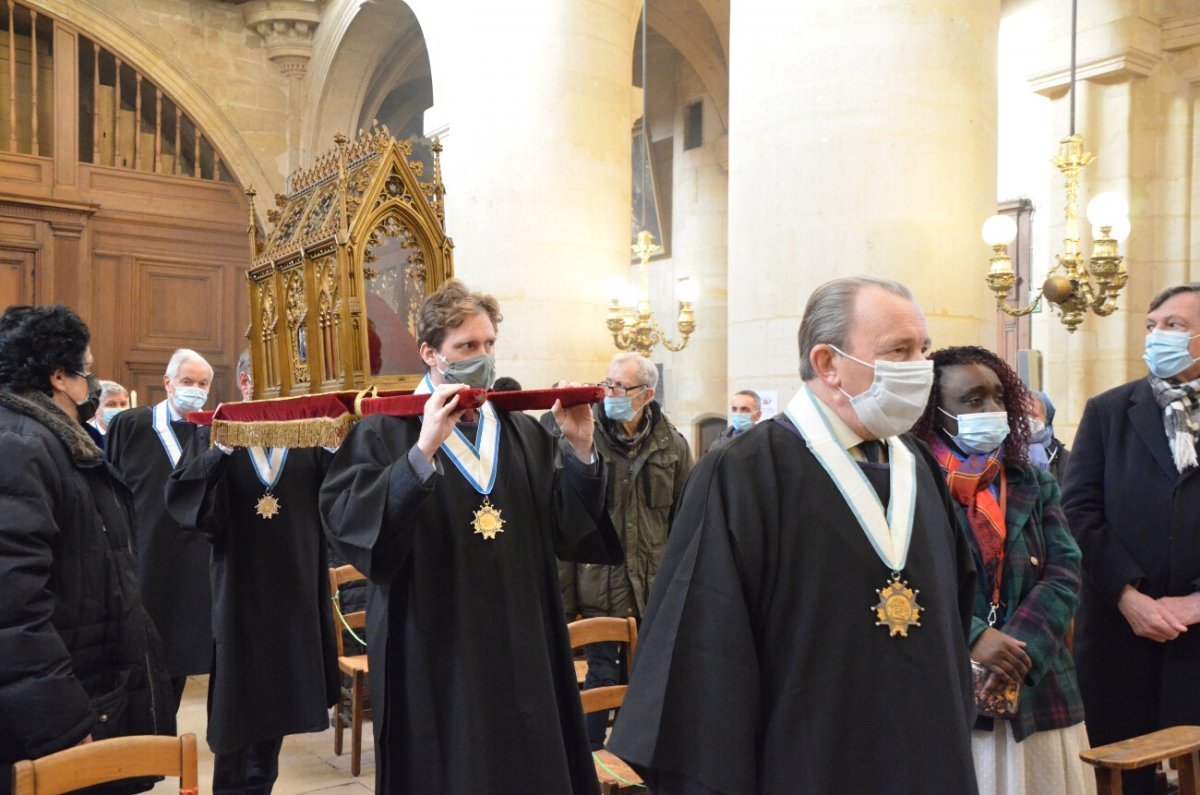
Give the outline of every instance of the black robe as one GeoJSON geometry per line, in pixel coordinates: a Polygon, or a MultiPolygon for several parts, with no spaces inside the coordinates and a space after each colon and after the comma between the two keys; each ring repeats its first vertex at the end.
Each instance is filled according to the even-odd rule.
{"type": "Polygon", "coordinates": [[[483,500],[440,449],[437,456],[442,472],[421,483],[408,456],[421,431],[418,420],[371,416],[356,425],[336,455],[321,490],[321,508],[334,543],[348,560],[370,577],[367,633],[376,743],[377,791],[383,795],[430,792],[444,795],[596,793],[598,787],[586,738],[558,585],[555,555],[567,560],[613,564],[621,561],[620,543],[604,508],[604,469],[582,465],[568,452],[565,465],[555,467],[557,441],[534,420],[520,413],[498,412],[502,428],[496,481],[489,498],[504,520],[503,531],[490,541],[473,532],[472,521],[483,500]]]}
{"type": "Polygon", "coordinates": [[[208,695],[208,742],[214,753],[229,753],[255,743],[295,733],[323,731],[329,724],[328,708],[337,699],[338,675],[324,535],[317,504],[318,491],[329,456],[323,449],[289,449],[280,477],[271,492],[280,502],[279,514],[268,520],[258,515],[256,507],[266,488],[259,479],[246,449],[235,449],[230,455],[209,447],[210,428],[199,428],[165,487],[168,512],[186,529],[204,530],[212,543],[212,582],[215,649],[208,695]]]}
{"type": "MultiPolygon", "coordinates": [[[[123,411],[114,418],[107,435],[106,455],[134,495],[134,531],[138,554],[138,573],[143,601],[162,638],[166,651],[168,672],[172,678],[208,673],[213,652],[211,606],[211,591],[209,583],[209,545],[203,536],[182,531],[178,523],[167,513],[164,498],[164,487],[173,466],[153,426],[152,405],[123,411]]],[[[179,421],[170,423],[182,448],[186,447],[196,429],[190,423],[179,421]]]]}
{"type": "MultiPolygon", "coordinates": [[[[628,692],[607,749],[631,763],[656,793],[975,793],[976,787],[970,743],[974,709],[966,634],[972,614],[974,571],[967,539],[957,525],[937,464],[921,443],[902,437],[917,457],[918,494],[912,540],[903,577],[919,592],[920,624],[902,637],[875,623],[876,590],[886,585],[890,575],[827,473],[794,430],[779,422],[766,422],[702,458],[685,489],[641,631],[628,692]]],[[[866,467],[868,479],[887,504],[888,467],[866,467]]]]}

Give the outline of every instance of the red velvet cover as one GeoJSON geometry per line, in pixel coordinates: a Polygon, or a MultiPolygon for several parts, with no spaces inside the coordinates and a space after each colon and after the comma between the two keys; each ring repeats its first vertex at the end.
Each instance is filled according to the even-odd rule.
{"type": "MultiPolygon", "coordinates": [[[[358,392],[344,391],[275,399],[221,404],[216,411],[190,412],[187,420],[198,425],[211,425],[214,419],[232,422],[249,422],[301,420],[325,417],[335,419],[353,411],[358,392]]],[[[483,404],[485,398],[501,411],[548,410],[560,399],[565,407],[601,402],[604,396],[603,388],[594,386],[551,389],[486,393],[482,390],[465,390],[460,393],[460,405],[468,409],[477,408],[483,404]]],[[[422,414],[428,395],[416,395],[406,391],[388,391],[373,397],[365,397],[361,403],[361,415],[384,414],[395,416],[414,416],[422,414]]]]}

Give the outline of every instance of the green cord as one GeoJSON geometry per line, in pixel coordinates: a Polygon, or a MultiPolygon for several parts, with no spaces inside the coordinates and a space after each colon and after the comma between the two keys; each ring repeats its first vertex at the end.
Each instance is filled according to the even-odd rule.
{"type": "Polygon", "coordinates": [[[626,785],[642,788],[646,788],[646,784],[627,780],[617,774],[602,761],[597,753],[593,752],[592,755],[595,762],[617,781],[626,785]]]}
{"type": "Polygon", "coordinates": [[[334,607],[339,619],[346,630],[356,642],[365,647],[367,645],[365,641],[356,634],[346,621],[344,615],[340,609],[339,594],[335,593],[332,597],[334,607]]]}

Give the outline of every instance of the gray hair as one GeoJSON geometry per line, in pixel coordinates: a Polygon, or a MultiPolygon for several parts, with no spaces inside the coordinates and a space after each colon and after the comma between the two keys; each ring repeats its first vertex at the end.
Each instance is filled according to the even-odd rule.
{"type": "Polygon", "coordinates": [[[635,352],[623,352],[615,355],[610,362],[610,366],[620,364],[631,361],[635,363],[638,381],[651,389],[656,389],[658,382],[658,370],[653,361],[635,352]]]}
{"type": "Polygon", "coordinates": [[[748,390],[741,390],[735,393],[735,396],[741,395],[749,397],[753,400],[755,411],[761,411],[761,399],[758,393],[753,390],[746,389],[748,390]]]}
{"type": "Polygon", "coordinates": [[[99,400],[102,402],[111,396],[119,394],[129,395],[127,389],[117,382],[108,380],[100,380],[101,391],[99,400]]]}
{"type": "Polygon", "coordinates": [[[244,373],[252,382],[251,356],[249,348],[245,348],[241,353],[237,362],[236,369],[236,376],[240,382],[240,376],[244,373]]]}
{"type": "Polygon", "coordinates": [[[828,344],[844,349],[849,335],[855,299],[859,291],[865,287],[875,287],[912,301],[914,297],[908,288],[896,281],[876,276],[863,275],[836,279],[821,285],[812,293],[807,302],[798,332],[798,342],[800,357],[800,375],[805,382],[814,379],[817,375],[810,362],[811,351],[817,344],[828,344]]]}
{"type": "Polygon", "coordinates": [[[1160,292],[1150,303],[1148,311],[1152,312],[1156,310],[1169,299],[1177,295],[1185,293],[1196,293],[1200,294],[1200,283],[1192,282],[1169,287],[1160,292]]]}
{"type": "Polygon", "coordinates": [[[199,361],[209,369],[210,379],[214,374],[213,368],[202,355],[191,349],[182,348],[175,351],[168,362],[165,373],[167,377],[174,379],[178,377],[181,367],[186,363],[190,361],[199,361]]]}

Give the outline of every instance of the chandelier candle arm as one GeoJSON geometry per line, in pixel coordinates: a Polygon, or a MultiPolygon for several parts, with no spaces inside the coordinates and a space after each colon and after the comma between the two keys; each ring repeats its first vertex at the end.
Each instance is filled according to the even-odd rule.
{"type": "Polygon", "coordinates": [[[1093,249],[1090,258],[1084,258],[1080,241],[1078,199],[1080,174],[1096,157],[1086,150],[1082,135],[1072,134],[1060,142],[1060,148],[1052,163],[1063,175],[1066,198],[1064,210],[1065,234],[1062,252],[1041,288],[1024,308],[1010,306],[1007,298],[1017,279],[1006,248],[1016,232],[1015,224],[1005,225],[995,216],[985,223],[983,233],[985,240],[993,249],[986,281],[996,298],[998,310],[1010,316],[1025,316],[1037,310],[1043,297],[1059,309],[1061,321],[1072,334],[1081,323],[1089,310],[1099,316],[1108,316],[1117,310],[1119,293],[1127,285],[1128,275],[1118,249],[1119,243],[1129,232],[1128,201],[1116,193],[1099,193],[1088,205],[1087,217],[1093,228],[1093,249]]]}

